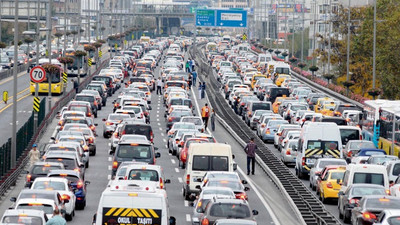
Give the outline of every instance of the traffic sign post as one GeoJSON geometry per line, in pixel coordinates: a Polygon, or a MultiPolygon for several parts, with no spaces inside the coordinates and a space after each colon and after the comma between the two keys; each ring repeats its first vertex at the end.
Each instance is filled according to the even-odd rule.
{"type": "Polygon", "coordinates": [[[247,26],[247,11],[243,10],[217,10],[216,13],[216,26],[221,27],[239,27],[246,28],[247,26]]]}
{"type": "Polygon", "coordinates": [[[208,26],[215,26],[215,15],[216,11],[213,9],[197,9],[195,14],[196,22],[196,26],[201,26],[199,27],[208,26]]]}
{"type": "Polygon", "coordinates": [[[38,111],[35,111],[35,99],[39,99],[39,109],[40,107],[40,100],[38,97],[38,91],[39,87],[38,83],[43,82],[46,78],[46,73],[43,67],[39,66],[36,66],[31,69],[30,74],[31,82],[32,80],[35,84],[35,89],[34,106],[34,132],[36,132],[38,124],[38,111]]]}

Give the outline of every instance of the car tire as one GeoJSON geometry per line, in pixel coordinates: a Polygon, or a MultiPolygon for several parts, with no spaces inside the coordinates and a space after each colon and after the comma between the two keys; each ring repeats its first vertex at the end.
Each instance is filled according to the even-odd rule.
{"type": "Polygon", "coordinates": [[[339,211],[339,219],[343,219],[344,217],[340,209],[340,207],[338,211],[339,211]]]}
{"type": "Polygon", "coordinates": [[[93,151],[92,156],[95,156],[96,154],[96,146],[93,151]]]}
{"type": "Polygon", "coordinates": [[[104,139],[105,138],[109,138],[109,134],[108,136],[104,131],[103,134],[104,139]]]}
{"type": "Polygon", "coordinates": [[[88,168],[89,168],[89,162],[90,161],[86,162],[85,167],[88,168]]]}
{"type": "Polygon", "coordinates": [[[70,214],[65,214],[65,217],[66,221],[72,221],[73,218],[72,213],[70,214]]]}

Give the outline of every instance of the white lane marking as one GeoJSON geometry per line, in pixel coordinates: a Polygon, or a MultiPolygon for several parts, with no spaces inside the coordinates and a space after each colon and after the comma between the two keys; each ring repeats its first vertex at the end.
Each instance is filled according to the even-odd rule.
{"type": "Polygon", "coordinates": [[[161,133],[161,136],[164,136],[164,133],[161,133]]]}
{"type": "Polygon", "coordinates": [[[159,114],[159,111],[157,111],[157,114],[159,114]]]}
{"type": "Polygon", "coordinates": [[[271,218],[275,224],[275,225],[279,225],[281,224],[280,222],[273,211],[270,205],[265,200],[257,188],[253,183],[250,177],[245,174],[243,170],[238,166],[237,170],[238,170],[251,187],[255,194],[257,195],[261,202],[264,206],[271,217],[271,218]]]}
{"type": "Polygon", "coordinates": [[[184,200],[184,206],[187,207],[189,206],[189,202],[186,200],[184,200]]]}
{"type": "Polygon", "coordinates": [[[178,177],[178,179],[179,183],[183,183],[183,181],[181,177],[178,177]]]}
{"type": "Polygon", "coordinates": [[[191,222],[191,218],[190,214],[186,214],[186,220],[187,222],[191,222]]]}
{"type": "Polygon", "coordinates": [[[161,126],[161,124],[159,123],[156,124],[159,126],[161,126]]]}
{"type": "Polygon", "coordinates": [[[111,175],[108,175],[107,178],[109,180],[111,180],[111,175]]]}
{"type": "Polygon", "coordinates": [[[159,117],[159,114],[157,114],[157,117],[159,117]]]}
{"type": "Polygon", "coordinates": [[[163,139],[164,142],[167,142],[166,139],[163,139]]]}
{"type": "Polygon", "coordinates": [[[112,166],[110,164],[108,167],[109,172],[110,171],[112,170],[112,166]]]}
{"type": "Polygon", "coordinates": [[[108,161],[111,162],[112,161],[112,157],[108,157],[108,161]]]}
{"type": "Polygon", "coordinates": [[[157,122],[158,121],[161,119],[157,118],[157,122]]]}
{"type": "Polygon", "coordinates": [[[158,129],[162,131],[162,128],[161,127],[158,129]]]}
{"type": "Polygon", "coordinates": [[[177,162],[173,159],[171,159],[172,164],[175,164],[177,162]]]}
{"type": "Polygon", "coordinates": [[[179,169],[177,168],[175,168],[175,170],[178,174],[179,173],[179,169]]]}

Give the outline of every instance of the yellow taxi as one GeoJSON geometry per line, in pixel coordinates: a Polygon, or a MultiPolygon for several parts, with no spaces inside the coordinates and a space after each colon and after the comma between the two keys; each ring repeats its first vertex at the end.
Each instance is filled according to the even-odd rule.
{"type": "Polygon", "coordinates": [[[285,97],[278,97],[276,98],[274,103],[272,105],[273,111],[274,113],[278,113],[278,111],[279,107],[283,100],[288,99],[294,99],[291,97],[287,97],[283,96],[285,97]]]}
{"type": "Polygon", "coordinates": [[[325,101],[321,109],[320,108],[320,113],[325,116],[334,116],[334,111],[336,106],[335,102],[329,102],[325,101]]]}
{"type": "Polygon", "coordinates": [[[317,102],[314,108],[314,109],[316,113],[320,113],[320,112],[322,108],[324,103],[328,101],[330,102],[334,102],[334,100],[328,97],[324,97],[322,98],[318,98],[317,102]]]}
{"type": "Polygon", "coordinates": [[[338,195],[339,191],[341,188],[341,183],[343,179],[344,173],[346,169],[345,167],[339,167],[339,168],[331,170],[329,170],[327,175],[319,182],[319,186],[320,198],[323,203],[325,203],[327,199],[338,199],[338,195]]]}
{"type": "Polygon", "coordinates": [[[279,87],[280,87],[284,80],[288,78],[290,79],[291,77],[290,75],[284,74],[280,74],[276,79],[275,84],[279,87]]]}
{"type": "Polygon", "coordinates": [[[255,73],[257,74],[254,74],[251,80],[251,88],[254,90],[255,83],[260,79],[265,78],[267,78],[267,76],[260,73],[255,73]]]}

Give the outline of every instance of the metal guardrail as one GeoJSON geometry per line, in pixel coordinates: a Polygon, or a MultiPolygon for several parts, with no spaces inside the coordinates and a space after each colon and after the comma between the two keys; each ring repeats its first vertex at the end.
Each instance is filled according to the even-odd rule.
{"type": "Polygon", "coordinates": [[[192,58],[197,58],[199,75],[204,73],[208,74],[205,80],[209,88],[206,91],[209,98],[209,101],[218,115],[232,128],[239,138],[246,142],[250,140],[253,136],[258,147],[257,154],[260,158],[268,167],[278,179],[300,212],[302,217],[307,225],[327,225],[340,224],[340,222],[332,215],[327,211],[325,207],[304,185],[267,147],[253,132],[243,121],[238,119],[222,96],[218,94],[220,84],[214,76],[209,76],[213,72],[208,63],[203,61],[204,55],[197,50],[194,51],[191,49],[192,58]]]}
{"type": "MultiPolygon", "coordinates": [[[[13,76],[13,67],[10,67],[12,68],[6,70],[2,72],[0,72],[0,80],[5,79],[5,78],[13,76]]],[[[27,71],[28,67],[27,63],[22,65],[18,66],[18,73],[22,72],[23,71],[27,71]]]]}
{"type": "MultiPolygon", "coordinates": [[[[29,159],[27,158],[30,148],[30,146],[38,140],[43,137],[44,133],[46,132],[46,128],[51,124],[53,119],[57,114],[58,111],[62,109],[68,102],[74,98],[76,94],[75,89],[71,89],[67,94],[57,101],[48,113],[47,113],[42,122],[39,126],[37,131],[30,140],[20,156],[17,160],[17,167],[13,168],[6,172],[6,174],[1,178],[0,183],[0,196],[4,195],[10,187],[15,185],[21,173],[24,169],[29,159]]],[[[82,82],[80,86],[80,90],[84,88],[92,79],[95,75],[99,73],[102,68],[106,65],[108,60],[106,58],[98,67],[98,69],[89,76],[82,82]]],[[[0,158],[0,166],[2,164],[4,159],[0,158]]],[[[25,122],[29,124],[29,121],[25,122]]]]}

